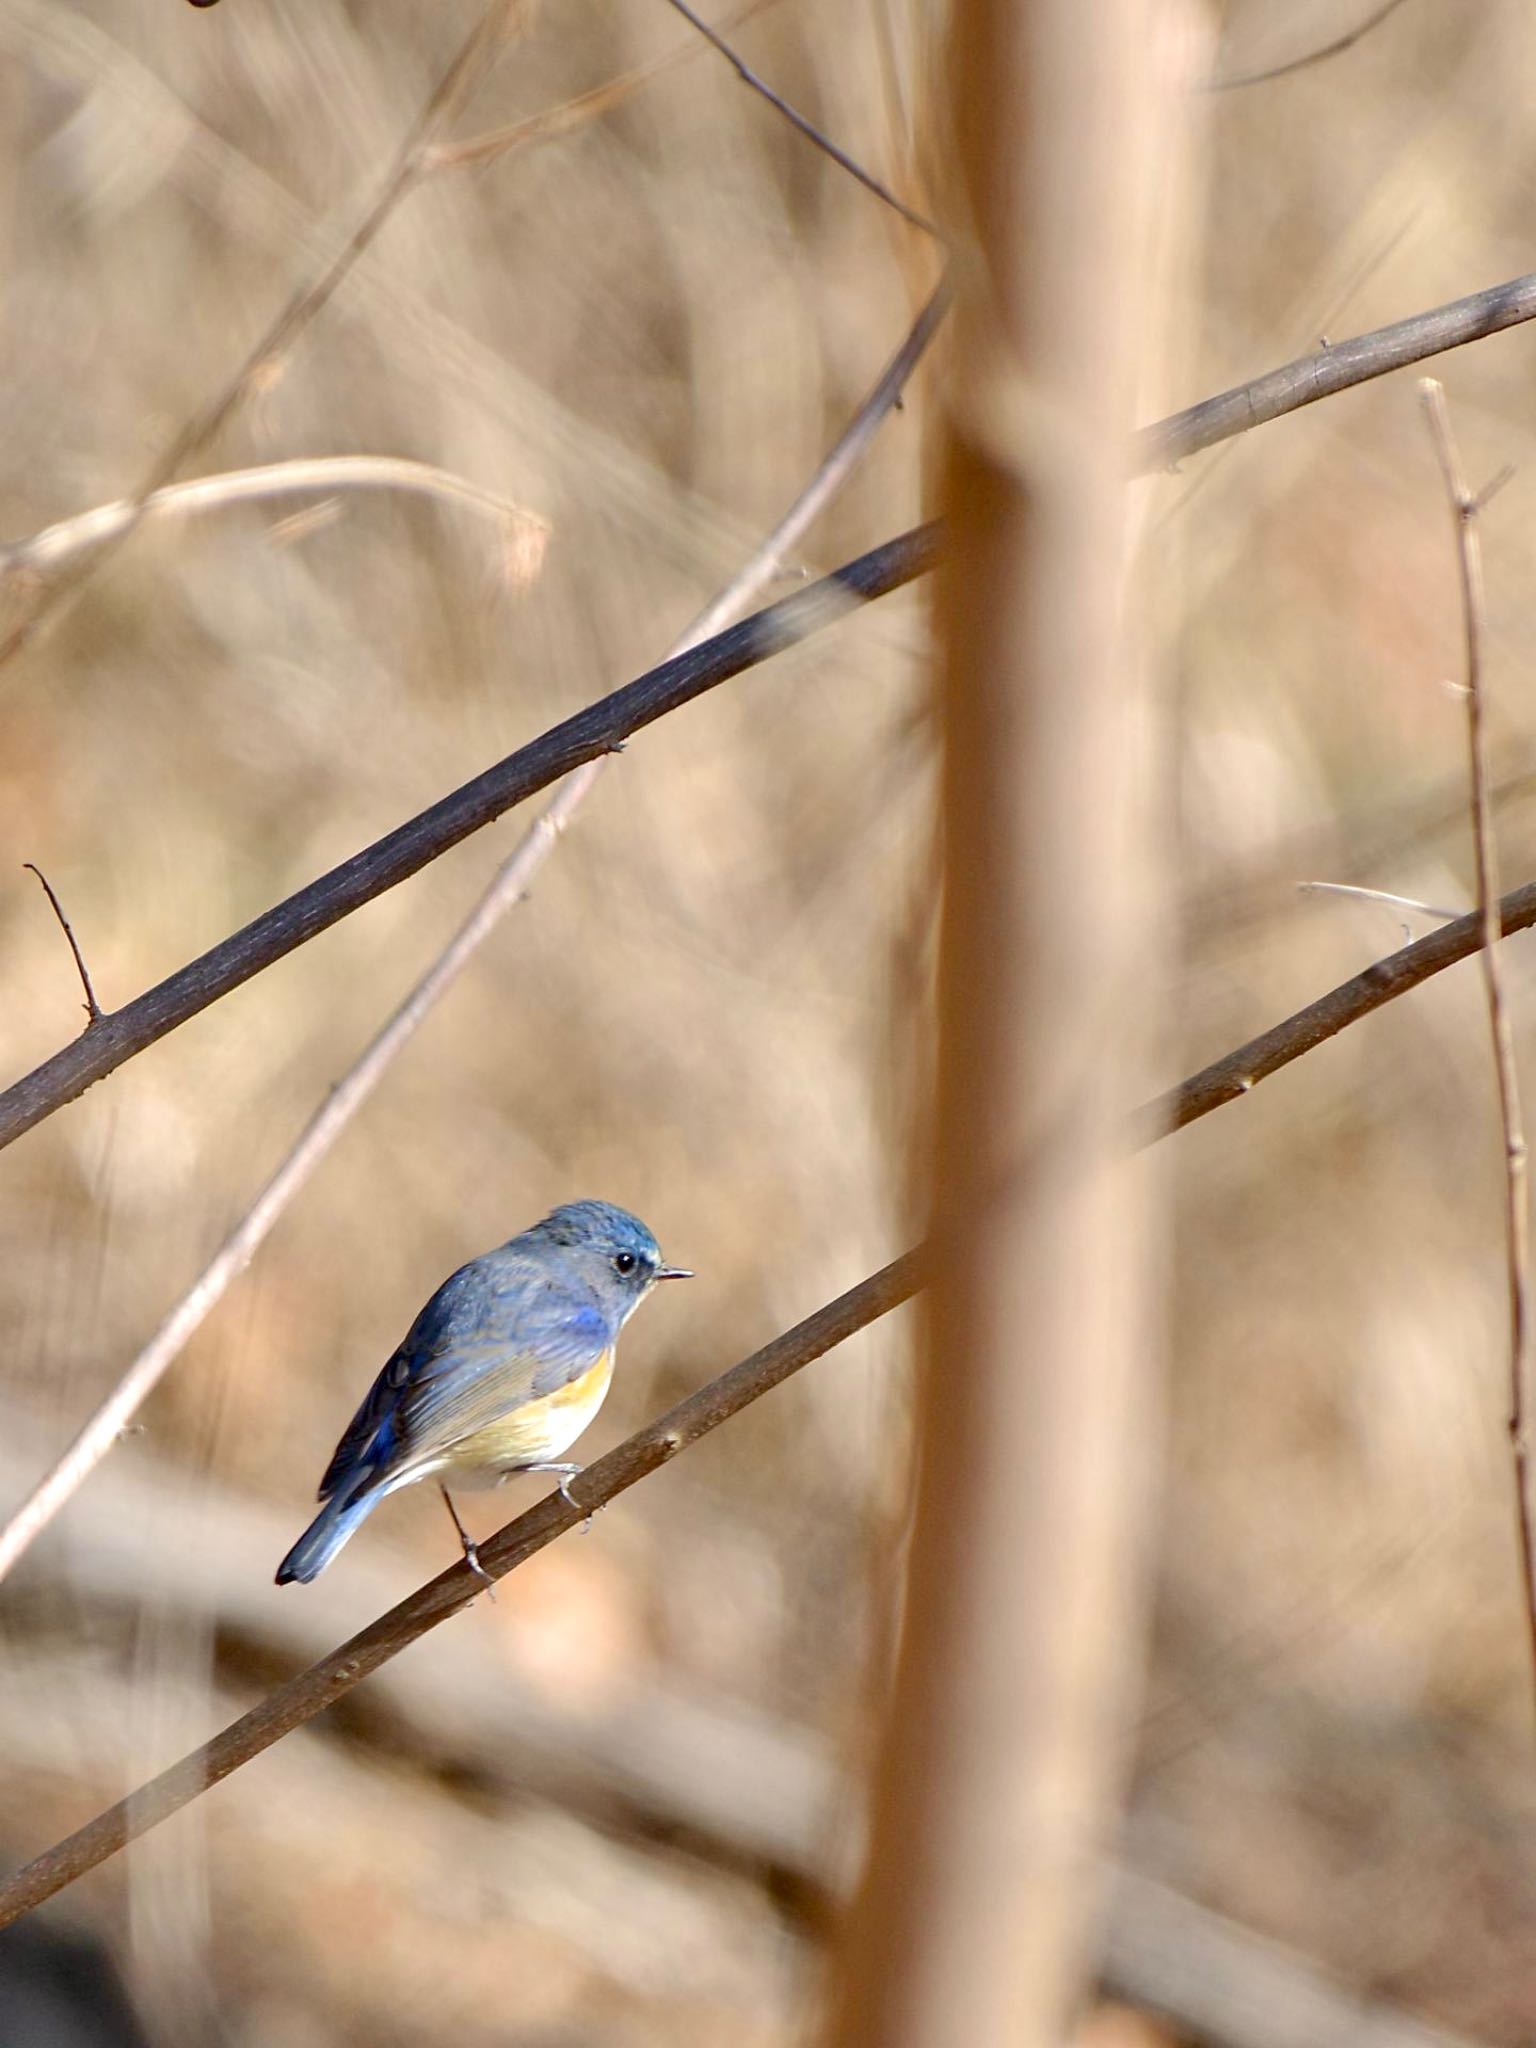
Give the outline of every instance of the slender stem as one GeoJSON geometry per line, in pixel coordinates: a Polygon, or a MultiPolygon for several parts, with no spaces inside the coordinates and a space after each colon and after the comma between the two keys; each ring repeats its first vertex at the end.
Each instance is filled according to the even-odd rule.
{"type": "Polygon", "coordinates": [[[57,895],[47,877],[36,863],[27,860],[22,866],[34,873],[43,889],[69,945],[83,988],[88,1030],[100,1020],[103,1014],[97,1001],[83,955],[57,895]]]}
{"type": "Polygon", "coordinates": [[[404,458],[369,454],[295,459],[173,483],[155,491],[141,503],[125,498],[71,516],[19,541],[0,545],[0,577],[20,572],[51,573],[84,552],[122,537],[143,518],[171,515],[191,516],[237,504],[340,491],[380,489],[425,495],[487,514],[506,530],[516,528],[545,533],[544,521],[506,497],[442,468],[404,458]]]}
{"type": "MultiPolygon", "coordinates": [[[[1381,959],[1258,1036],[1216,1060],[1148,1104],[1133,1119],[1134,1142],[1144,1146],[1251,1092],[1256,1085],[1355,1023],[1444,970],[1477,954],[1486,944],[1486,926],[1476,910],[1381,959]]],[[[1536,927],[1536,881],[1509,892],[1497,906],[1503,934],[1536,927]]]]}
{"type": "Polygon", "coordinates": [[[1441,384],[1428,377],[1419,385],[1454,522],[1464,642],[1464,694],[1467,712],[1469,795],[1476,875],[1477,911],[1482,937],[1480,957],[1495,1068],[1505,1164],[1505,1238],[1510,1327],[1508,1429],[1514,1471],[1520,1555],[1533,1687],[1536,1683],[1536,1493],[1528,1425],[1533,1399],[1533,1360],[1530,1309],[1530,1207],[1528,1161],[1510,1011],[1502,973],[1497,843],[1489,794],[1484,663],[1486,605],[1478,517],[1483,501],[1468,488],[1441,384]]]}
{"type": "MultiPolygon", "coordinates": [[[[432,172],[475,166],[501,158],[525,146],[560,135],[610,110],[647,82],[699,54],[700,42],[694,35],[671,50],[580,95],[514,123],[459,142],[435,144],[423,152],[424,169],[432,172]]],[[[725,26],[734,28],[762,11],[772,0],[749,0],[726,18],[725,26]]]]}
{"type": "Polygon", "coordinates": [[[1436,906],[1400,894],[1347,883],[1317,880],[1306,880],[1295,884],[1300,893],[1329,893],[1400,909],[1443,921],[1455,921],[1465,914],[1460,910],[1436,906]]]}
{"type": "Polygon", "coordinates": [[[1355,46],[1403,5],[1403,0],[1384,0],[1375,10],[1353,28],[1297,57],[1247,72],[1213,77],[1204,83],[1202,90],[1209,92],[1223,92],[1271,82],[1323,63],[1355,46]]]}
{"type": "Polygon", "coordinates": [[[907,204],[850,156],[765,82],[736,53],[719,33],[701,18],[685,0],[667,0],[724,58],[745,84],[758,93],[796,129],[841,168],[911,224],[936,237],[939,231],[931,220],[907,204]]]}
{"type": "Polygon", "coordinates": [[[1141,430],[1134,439],[1133,460],[1138,472],[1170,468],[1197,452],[1287,414],[1392,371],[1483,338],[1536,317],[1536,273],[1530,273],[1366,334],[1330,345],[1141,430]]]}

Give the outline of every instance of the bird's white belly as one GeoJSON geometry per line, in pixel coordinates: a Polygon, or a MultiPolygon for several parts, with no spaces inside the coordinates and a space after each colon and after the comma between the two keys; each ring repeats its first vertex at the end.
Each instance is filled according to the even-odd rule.
{"type": "Polygon", "coordinates": [[[584,1432],[599,1411],[612,1379],[613,1352],[609,1351],[588,1372],[555,1393],[521,1405],[452,1445],[432,1468],[455,1485],[472,1489],[494,1486],[511,1473],[533,1464],[556,1460],[584,1432]]]}

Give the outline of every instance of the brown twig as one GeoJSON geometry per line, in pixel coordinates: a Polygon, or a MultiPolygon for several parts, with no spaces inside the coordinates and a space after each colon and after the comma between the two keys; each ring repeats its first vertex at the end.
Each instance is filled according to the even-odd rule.
{"type": "MultiPolygon", "coordinates": [[[[1146,1145],[1251,1092],[1258,1084],[1335,1035],[1444,970],[1475,955],[1486,944],[1486,927],[1476,910],[1381,959],[1262,1034],[1215,1061],[1144,1107],[1133,1120],[1134,1142],[1146,1145]]],[[[1505,935],[1536,926],[1536,881],[1509,892],[1498,905],[1500,928],[1505,935]]]]}
{"type": "Polygon", "coordinates": [[[1226,76],[1218,76],[1205,81],[1201,89],[1208,92],[1235,90],[1276,80],[1315,66],[1345,52],[1360,42],[1402,5],[1404,0],[1385,0],[1380,6],[1355,27],[1330,41],[1299,56],[1262,69],[1226,76]]]}
{"type": "MultiPolygon", "coordinates": [[[[1181,909],[1187,944],[1198,947],[1295,905],[1295,876],[1311,867],[1332,866],[1354,880],[1393,869],[1404,857],[1466,824],[1466,798],[1464,786],[1454,793],[1448,783],[1382,804],[1349,821],[1347,842],[1341,845],[1338,821],[1300,828],[1277,845],[1236,864],[1219,879],[1197,889],[1181,909]]],[[[1496,783],[1490,793],[1496,815],[1536,796],[1536,765],[1513,769],[1496,783]]]]}
{"type": "MultiPolygon", "coordinates": [[[[332,1653],[277,1689],[214,1739],[0,1884],[0,1926],[8,1925],[160,1822],[344,1695],[373,1670],[467,1605],[483,1588],[466,1561],[460,1561],[332,1653]]],[[[571,1484],[577,1507],[552,1493],[479,1546],[480,1564],[490,1578],[499,1579],[612,1499],[868,1323],[911,1298],[922,1282],[918,1254],[909,1254],[855,1287],[725,1373],[592,1464],[571,1484]]]]}
{"type": "Polygon", "coordinates": [[[1295,885],[1299,893],[1333,894],[1392,908],[1400,909],[1445,922],[1455,921],[1465,914],[1461,910],[1432,905],[1400,894],[1343,882],[1318,880],[1304,880],[1295,885]]]}
{"type": "Polygon", "coordinates": [[[702,19],[685,0],[667,0],[727,61],[741,80],[758,93],[798,131],[853,178],[911,224],[937,238],[940,232],[932,221],[900,199],[888,187],[851,157],[753,71],[714,28],[702,19]]]}
{"type": "Polygon", "coordinates": [[[1140,430],[1134,441],[1134,466],[1139,473],[1172,467],[1192,454],[1361,383],[1536,318],[1536,273],[1530,273],[1359,337],[1336,343],[1140,430]]]}
{"type": "Polygon", "coordinates": [[[923,576],[938,556],[939,530],[931,525],[911,530],[631,682],[566,719],[287,899],[126,1005],[0,1094],[0,1149],[130,1058],[278,960],[424,866],[531,795],[620,747],[631,734],[832,624],[856,607],[923,576]]]}
{"type": "Polygon", "coordinates": [[[77,590],[135,529],[149,499],[174,480],[183,465],[206,446],[258,381],[275,364],[330,301],[354,265],[425,172],[424,154],[432,137],[456,113],[478,85],[498,51],[506,28],[522,0],[491,0],[407,131],[375,200],[341,246],[314,277],[293,294],[215,398],[192,417],[169,444],[131,498],[132,518],[89,555],[79,558],[69,572],[38,587],[27,610],[0,643],[0,667],[25,648],[58,607],[77,590]]]}
{"type": "Polygon", "coordinates": [[[1481,964],[1494,1059],[1505,1164],[1505,1228],[1510,1327],[1508,1430],[1513,1463],[1525,1610],[1534,1684],[1536,1679],[1536,1485],[1527,1430],[1534,1395],[1530,1305],[1530,1207],[1528,1161],[1511,1019],[1500,959],[1500,900],[1496,837],[1490,800],[1485,725],[1484,639],[1486,607],[1478,516],[1486,497],[1503,482],[1502,474],[1481,498],[1467,484],[1441,383],[1426,377],[1419,387],[1454,521],[1463,628],[1471,819],[1475,855],[1477,914],[1482,933],[1481,964]]]}
{"type": "Polygon", "coordinates": [[[87,1015],[87,1032],[100,1020],[103,1014],[98,1003],[80,947],[53,887],[40,867],[35,862],[25,861],[22,866],[35,874],[43,889],[69,945],[81,982],[85,999],[84,1005],[87,1015]]]}
{"type": "MultiPolygon", "coordinates": [[[[424,152],[424,168],[430,172],[477,166],[497,159],[529,145],[556,137],[610,110],[648,82],[700,54],[698,37],[691,37],[667,52],[569,100],[511,124],[461,142],[436,144],[424,152]]],[[[726,17],[724,27],[735,28],[773,4],[773,0],[750,0],[726,17]]]]}
{"type": "MultiPolygon", "coordinates": [[[[200,1276],[67,1449],[0,1531],[0,1581],[110,1450],[123,1428],[241,1271],[425,1018],[504,915],[522,897],[609,757],[601,755],[568,778],[544,813],[500,867],[466,923],[379,1035],[311,1118],[294,1146],[200,1276]]],[[[733,579],[676,644],[679,655],[707,637],[776,575],[783,557],[842,486],[890,411],[943,317],[948,292],[942,283],[922,310],[912,329],[798,498],[733,579]]]]}
{"type": "Polygon", "coordinates": [[[173,515],[190,516],[242,503],[256,503],[323,492],[382,490],[424,495],[486,514],[507,531],[547,532],[544,521],[508,498],[444,469],[405,458],[369,455],[342,455],[293,459],[164,485],[141,502],[121,499],[73,515],[21,540],[0,544],[0,579],[15,574],[48,575],[79,555],[121,537],[141,519],[173,515]]]}

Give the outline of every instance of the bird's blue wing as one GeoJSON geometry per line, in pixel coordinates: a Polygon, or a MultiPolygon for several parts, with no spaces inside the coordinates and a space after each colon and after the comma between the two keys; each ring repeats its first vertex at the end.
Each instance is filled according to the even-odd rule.
{"type": "Polygon", "coordinates": [[[460,1268],[427,1302],[404,1341],[384,1367],[338,1445],[321,1484],[320,1498],[383,1478],[482,1429],[523,1404],[555,1392],[585,1374],[615,1342],[613,1321],[586,1292],[550,1283],[548,1272],[505,1250],[460,1268]]]}

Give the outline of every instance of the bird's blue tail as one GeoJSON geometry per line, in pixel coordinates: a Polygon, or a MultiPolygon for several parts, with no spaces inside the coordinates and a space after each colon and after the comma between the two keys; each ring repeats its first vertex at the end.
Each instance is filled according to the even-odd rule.
{"type": "Polygon", "coordinates": [[[379,1493],[371,1491],[350,1499],[337,1495],[327,1502],[281,1563],[276,1574],[276,1584],[311,1582],[328,1565],[381,1498],[379,1493]]]}

